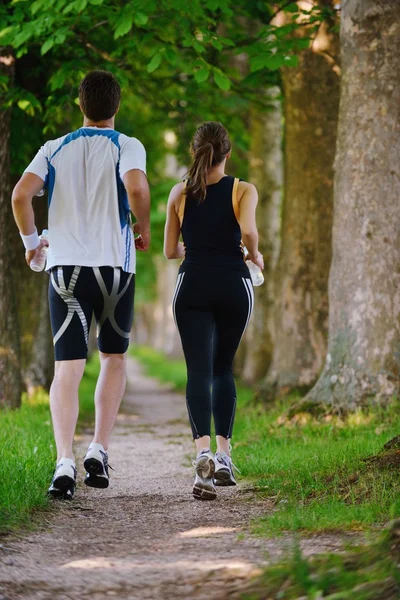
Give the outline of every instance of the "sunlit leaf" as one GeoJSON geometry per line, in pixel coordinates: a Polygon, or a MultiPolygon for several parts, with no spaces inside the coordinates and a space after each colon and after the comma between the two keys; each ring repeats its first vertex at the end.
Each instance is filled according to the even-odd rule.
{"type": "Polygon", "coordinates": [[[125,35],[129,32],[132,27],[132,19],[130,18],[125,18],[117,27],[115,30],[114,35],[114,39],[117,39],[125,35]]]}
{"type": "Polygon", "coordinates": [[[148,20],[148,16],[145,14],[141,12],[137,12],[134,16],[134,21],[137,26],[142,26],[147,24],[148,20]]]}
{"type": "Polygon", "coordinates": [[[75,0],[74,5],[74,7],[77,12],[81,12],[86,8],[87,4],[87,0],[75,0]]]}
{"type": "Polygon", "coordinates": [[[202,83],[206,81],[209,77],[210,71],[208,67],[203,67],[194,72],[194,77],[197,83],[202,83]]]}
{"type": "Polygon", "coordinates": [[[219,70],[215,70],[213,74],[215,83],[216,83],[219,88],[225,91],[229,90],[231,86],[231,82],[229,78],[219,70]]]}
{"type": "Polygon", "coordinates": [[[154,72],[160,65],[161,64],[162,56],[160,52],[156,53],[158,54],[155,54],[147,66],[147,71],[150,73],[154,72]]]}
{"type": "Polygon", "coordinates": [[[50,38],[46,40],[46,42],[42,45],[41,50],[41,54],[44,55],[54,46],[54,38],[50,38]]]}

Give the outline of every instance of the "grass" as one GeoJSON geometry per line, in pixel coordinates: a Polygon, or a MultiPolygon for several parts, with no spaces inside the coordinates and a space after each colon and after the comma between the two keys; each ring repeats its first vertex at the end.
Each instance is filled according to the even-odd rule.
{"type": "Polygon", "coordinates": [[[305,558],[297,544],[289,556],[266,568],[261,576],[251,583],[242,594],[243,600],[264,600],[268,599],[295,600],[304,599],[317,600],[321,599],[332,600],[397,600],[400,596],[400,572],[398,566],[400,558],[400,521],[396,519],[379,537],[374,543],[362,546],[355,546],[343,553],[320,554],[311,558],[305,558]]]}
{"type": "MultiPolygon", "coordinates": [[[[15,411],[5,410],[0,412],[0,441],[2,474],[0,478],[0,532],[7,532],[16,527],[30,524],[35,511],[47,508],[48,500],[45,492],[49,484],[54,468],[56,455],[50,416],[48,394],[40,391],[32,398],[28,398],[24,394],[21,407],[15,411]]],[[[80,389],[80,413],[78,427],[92,423],[94,411],[93,401],[95,384],[99,367],[98,357],[93,357],[87,365],[80,389]]]]}
{"type": "MultiPolygon", "coordinates": [[[[400,417],[399,402],[394,402],[390,408],[366,412],[358,412],[344,419],[329,416],[316,418],[308,413],[290,415],[289,409],[298,398],[291,398],[269,407],[255,401],[253,391],[238,385],[238,406],[233,439],[234,459],[241,471],[241,476],[251,482],[260,494],[268,498],[273,509],[254,523],[255,531],[264,535],[286,531],[305,531],[309,532],[370,529],[400,515],[400,478],[398,474],[400,463],[400,447],[389,452],[380,452],[386,442],[400,433],[400,417]],[[372,461],[365,460],[379,454],[379,460],[372,461]]],[[[167,361],[163,355],[151,349],[142,347],[133,349],[134,355],[144,364],[148,374],[171,383],[180,391],[185,388],[186,370],[183,360],[167,361]]]]}

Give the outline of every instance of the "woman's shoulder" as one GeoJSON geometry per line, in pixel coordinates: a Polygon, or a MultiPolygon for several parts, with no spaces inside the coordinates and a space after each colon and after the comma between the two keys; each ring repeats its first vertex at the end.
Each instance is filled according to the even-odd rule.
{"type": "Polygon", "coordinates": [[[169,198],[169,202],[175,205],[180,203],[181,198],[183,193],[186,186],[186,181],[182,181],[184,182],[179,182],[173,186],[170,192],[169,198]]]}
{"type": "Polygon", "coordinates": [[[238,197],[239,201],[246,194],[257,194],[257,192],[256,188],[253,184],[240,179],[239,178],[238,189],[238,197]]]}

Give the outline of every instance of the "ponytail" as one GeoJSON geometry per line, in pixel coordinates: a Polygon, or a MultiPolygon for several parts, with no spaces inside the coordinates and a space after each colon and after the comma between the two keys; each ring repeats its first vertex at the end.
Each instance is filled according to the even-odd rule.
{"type": "Polygon", "coordinates": [[[204,201],[207,192],[206,188],[207,184],[207,174],[213,163],[214,155],[214,150],[212,142],[207,142],[198,147],[194,153],[193,162],[188,172],[187,195],[189,196],[198,198],[200,202],[204,201]]]}
{"type": "Polygon", "coordinates": [[[228,132],[221,123],[215,122],[207,122],[198,128],[192,140],[191,147],[192,163],[188,173],[188,179],[186,189],[186,196],[196,198],[199,202],[203,202],[207,193],[207,176],[211,167],[222,162],[229,152],[231,148],[228,132]]]}

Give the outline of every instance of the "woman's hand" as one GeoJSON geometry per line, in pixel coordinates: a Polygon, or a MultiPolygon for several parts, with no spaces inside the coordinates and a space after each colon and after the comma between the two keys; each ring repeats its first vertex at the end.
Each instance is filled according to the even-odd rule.
{"type": "Polygon", "coordinates": [[[248,253],[245,259],[245,260],[249,260],[259,267],[262,270],[264,270],[264,261],[263,257],[261,253],[257,251],[258,252],[254,255],[248,253]]]}

